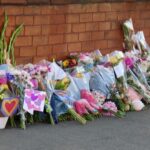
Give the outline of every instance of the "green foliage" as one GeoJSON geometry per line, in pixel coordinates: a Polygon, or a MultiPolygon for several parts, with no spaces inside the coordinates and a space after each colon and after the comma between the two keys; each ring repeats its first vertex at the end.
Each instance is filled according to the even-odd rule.
{"type": "Polygon", "coordinates": [[[15,65],[14,50],[14,44],[16,40],[16,39],[20,34],[23,28],[23,24],[19,25],[12,33],[12,35],[11,35],[9,40],[9,44],[8,45],[5,37],[5,32],[6,32],[9,20],[9,19],[6,13],[4,15],[4,22],[0,35],[0,64],[2,64],[6,63],[6,59],[10,59],[8,60],[12,59],[12,64],[15,65]]]}

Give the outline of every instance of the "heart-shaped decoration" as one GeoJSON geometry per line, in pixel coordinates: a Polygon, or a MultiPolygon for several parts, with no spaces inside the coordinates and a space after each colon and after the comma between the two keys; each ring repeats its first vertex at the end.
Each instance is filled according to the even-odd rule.
{"type": "Polygon", "coordinates": [[[18,98],[6,98],[8,99],[4,99],[2,102],[2,106],[1,109],[4,116],[12,116],[16,111],[18,107],[19,102],[18,98]]]}
{"type": "Polygon", "coordinates": [[[31,98],[33,101],[37,100],[38,96],[37,97],[34,93],[33,95],[32,93],[31,98]]]}

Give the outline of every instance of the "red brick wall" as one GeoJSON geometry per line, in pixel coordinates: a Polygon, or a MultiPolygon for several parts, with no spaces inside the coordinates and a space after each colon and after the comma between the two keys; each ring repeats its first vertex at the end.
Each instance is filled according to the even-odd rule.
{"type": "Polygon", "coordinates": [[[4,10],[6,11],[10,19],[8,28],[5,36],[9,36],[13,28],[20,23],[24,23],[24,29],[21,35],[17,40],[15,46],[15,53],[18,64],[19,63],[36,62],[44,58],[48,59],[57,58],[59,59],[65,57],[69,52],[90,51],[96,49],[101,49],[102,53],[107,53],[116,49],[122,49],[123,36],[122,32],[121,27],[122,22],[130,17],[133,17],[134,25],[136,30],[144,30],[147,40],[150,44],[150,2],[126,2],[122,3],[103,3],[80,5],[81,4],[52,6],[48,5],[42,6],[0,6],[0,23],[2,23],[2,19],[4,10]]]}

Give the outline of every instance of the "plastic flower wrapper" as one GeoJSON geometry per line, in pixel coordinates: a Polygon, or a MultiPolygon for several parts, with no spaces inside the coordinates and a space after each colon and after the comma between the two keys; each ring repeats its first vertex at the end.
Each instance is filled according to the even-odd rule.
{"type": "Polygon", "coordinates": [[[68,112],[73,118],[83,124],[87,123],[85,122],[87,121],[78,114],[76,112],[73,107],[73,103],[74,101],[70,96],[66,95],[62,95],[58,92],[55,92],[52,96],[51,101],[51,105],[53,109],[52,114],[52,115],[54,119],[55,123],[58,123],[58,117],[62,114],[64,114],[68,112]]]}
{"type": "Polygon", "coordinates": [[[79,65],[83,65],[85,69],[85,70],[89,71],[93,69],[94,65],[94,61],[92,57],[91,53],[80,53],[78,61],[79,63],[79,65]]]}
{"type": "Polygon", "coordinates": [[[92,52],[91,51],[91,56],[93,59],[95,64],[97,64],[100,60],[102,56],[102,55],[99,49],[96,50],[92,52]]]}
{"type": "Polygon", "coordinates": [[[146,90],[146,88],[138,79],[131,69],[129,69],[128,72],[128,80],[127,81],[130,86],[137,92],[142,96],[143,96],[143,99],[148,103],[150,103],[150,92],[149,92],[147,88],[146,90]]]}
{"type": "Polygon", "coordinates": [[[124,58],[124,60],[120,60],[119,64],[115,65],[116,66],[113,66],[116,77],[116,83],[115,88],[111,88],[111,99],[116,103],[118,110],[120,110],[122,112],[126,112],[126,109],[128,106],[126,92],[126,91],[128,88],[127,80],[126,67],[127,69],[126,65],[128,65],[128,67],[132,67],[132,61],[128,58],[124,58]]]}
{"type": "Polygon", "coordinates": [[[134,29],[132,19],[128,19],[130,20],[125,21],[123,24],[124,39],[125,49],[127,50],[131,50],[135,49],[133,39],[132,40],[134,33],[134,29]]]}
{"type": "Polygon", "coordinates": [[[12,94],[18,97],[19,97],[20,101],[19,102],[19,106],[20,122],[20,127],[24,129],[26,128],[26,125],[25,120],[26,122],[25,111],[23,110],[24,94],[24,90],[27,88],[32,88],[33,85],[32,84],[30,81],[31,81],[31,77],[30,76],[26,71],[20,70],[19,70],[12,68],[12,70],[11,68],[7,74],[7,76],[11,92],[12,92],[12,94]]]}
{"type": "Polygon", "coordinates": [[[128,103],[132,106],[133,109],[137,111],[141,111],[144,107],[144,105],[142,101],[140,100],[142,100],[142,96],[135,91],[132,87],[128,87],[127,92],[126,90],[126,95],[128,99],[128,103]]]}
{"type": "Polygon", "coordinates": [[[85,73],[84,73],[80,76],[72,77],[72,78],[74,81],[76,85],[79,90],[85,89],[90,90],[89,83],[91,75],[91,73],[89,72],[85,73]]]}
{"type": "Polygon", "coordinates": [[[142,69],[139,64],[141,63],[138,62],[136,63],[135,63],[133,68],[132,69],[132,70],[140,82],[146,86],[146,88],[150,90],[150,87],[147,81],[147,80],[146,76],[142,70],[142,69]]]}
{"type": "Polygon", "coordinates": [[[140,32],[137,32],[135,36],[136,42],[138,48],[141,52],[142,53],[142,57],[147,57],[150,52],[150,48],[145,39],[144,32],[142,31],[138,31],[140,32]]]}
{"type": "MultiPolygon", "coordinates": [[[[64,95],[62,96],[58,94],[58,90],[54,90],[56,89],[54,88],[56,83],[55,79],[62,79],[66,73],[62,74],[61,75],[57,73],[56,71],[54,75],[54,73],[52,74],[48,74],[46,78],[47,80],[44,81],[45,87],[47,88],[45,88],[47,92],[47,94],[49,98],[49,102],[52,108],[52,115],[54,119],[55,123],[58,123],[58,114],[60,113],[58,113],[61,109],[61,108],[65,108],[66,109],[62,109],[62,112],[61,111],[60,116],[63,112],[64,111],[65,114],[66,112],[66,111],[70,114],[71,114],[74,119],[79,121],[80,123],[85,124],[86,122],[86,120],[76,113],[72,106],[70,105],[69,101],[70,99],[74,100],[74,98],[71,98],[71,94],[70,96],[66,95],[64,95]],[[56,76],[57,74],[59,75],[57,76],[56,76]]],[[[62,91],[62,93],[64,92],[68,92],[66,91],[62,91]]]]}
{"type": "Polygon", "coordinates": [[[68,77],[70,80],[71,81],[69,86],[66,90],[67,93],[74,99],[80,99],[80,91],[77,86],[75,82],[74,81],[72,76],[68,74],[68,77]]]}
{"type": "Polygon", "coordinates": [[[90,113],[95,114],[97,114],[97,110],[92,107],[88,102],[86,99],[80,99],[74,102],[74,107],[77,113],[87,120],[93,120],[93,118],[90,113]]]}
{"type": "Polygon", "coordinates": [[[97,101],[98,101],[98,105],[102,105],[105,101],[106,98],[101,92],[94,90],[93,89],[92,94],[97,101]]]}
{"type": "Polygon", "coordinates": [[[90,80],[90,90],[93,90],[91,91],[95,90],[101,92],[105,97],[109,97],[110,93],[110,91],[109,87],[110,87],[115,84],[115,77],[114,72],[112,68],[107,68],[103,66],[99,66],[99,64],[95,69],[95,70],[96,71],[92,72],[90,80]]]}

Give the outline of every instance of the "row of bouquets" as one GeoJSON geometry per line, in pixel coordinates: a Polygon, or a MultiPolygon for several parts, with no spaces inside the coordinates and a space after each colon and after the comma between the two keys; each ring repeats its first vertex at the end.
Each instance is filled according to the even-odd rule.
{"type": "Polygon", "coordinates": [[[149,47],[146,41],[142,43],[140,38],[134,41],[135,33],[130,31],[131,20],[129,20],[124,23],[125,45],[130,45],[131,41],[134,46],[131,49],[124,53],[121,51],[115,51],[104,56],[101,53],[99,49],[89,53],[73,53],[65,60],[57,62],[51,62],[44,60],[36,64],[31,64],[15,66],[8,65],[6,64],[0,65],[0,119],[9,118],[9,123],[12,127],[16,127],[20,126],[21,128],[25,129],[28,124],[32,124],[35,122],[49,122],[53,125],[65,120],[76,120],[83,124],[84,124],[89,120],[93,120],[98,117],[103,116],[109,116],[124,117],[128,111],[140,111],[144,109],[150,101],[150,86],[149,88],[150,80],[150,62],[149,47]],[[144,49],[142,45],[146,44],[144,49]]]}

